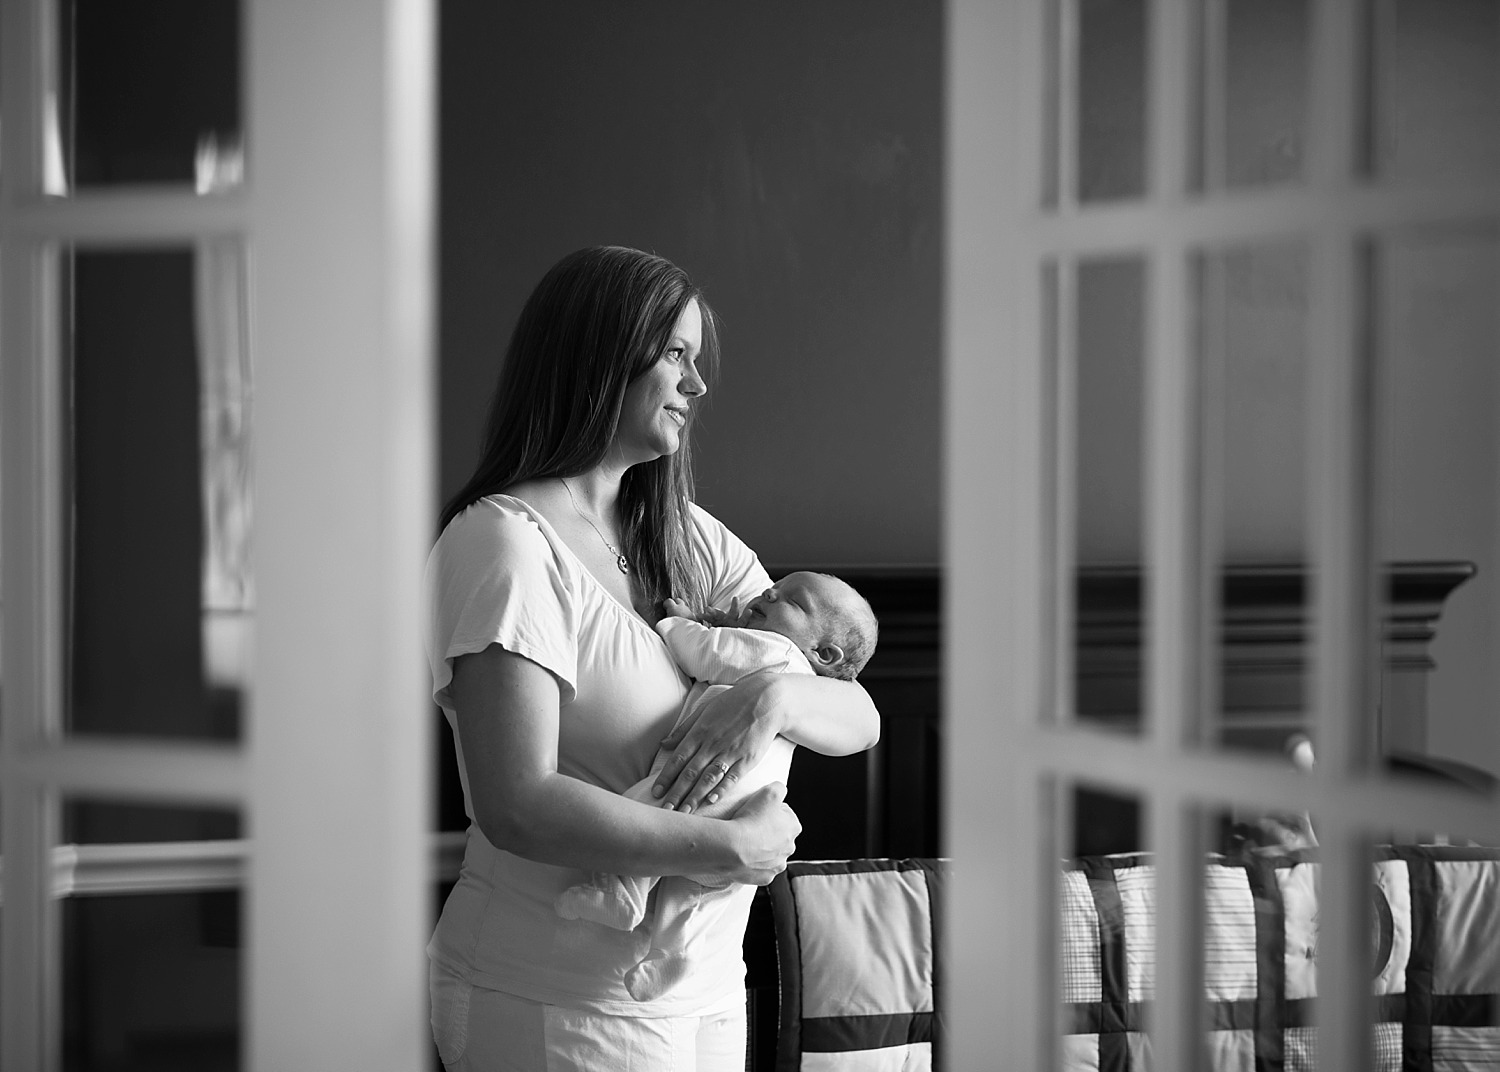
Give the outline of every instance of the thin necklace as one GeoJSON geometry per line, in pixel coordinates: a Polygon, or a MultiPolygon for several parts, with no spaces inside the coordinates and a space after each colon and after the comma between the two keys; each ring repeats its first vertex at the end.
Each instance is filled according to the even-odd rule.
{"type": "Polygon", "coordinates": [[[564,488],[576,513],[592,527],[605,546],[616,557],[616,565],[622,574],[629,574],[630,566],[626,557],[619,548],[609,542],[593,520],[581,511],[566,480],[558,477],[564,488]]]}

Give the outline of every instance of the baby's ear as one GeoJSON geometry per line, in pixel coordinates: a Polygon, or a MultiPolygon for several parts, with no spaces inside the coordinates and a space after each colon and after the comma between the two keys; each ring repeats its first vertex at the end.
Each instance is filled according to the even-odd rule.
{"type": "Polygon", "coordinates": [[[809,658],[816,668],[830,670],[845,662],[845,651],[837,644],[825,644],[808,651],[809,658]]]}

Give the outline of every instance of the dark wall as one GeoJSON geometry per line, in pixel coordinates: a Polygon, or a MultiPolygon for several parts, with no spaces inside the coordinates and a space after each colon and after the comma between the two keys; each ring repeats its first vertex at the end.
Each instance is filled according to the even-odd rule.
{"type": "Polygon", "coordinates": [[[441,484],[446,495],[472,468],[486,404],[513,319],[534,282],[559,256],[582,246],[613,242],[652,250],[681,264],[706,291],[723,322],[724,371],[699,431],[699,498],[772,563],[933,564],[938,558],[940,6],[881,0],[723,4],[664,2],[642,5],[567,0],[531,5],[448,3],[441,10],[441,484]]]}

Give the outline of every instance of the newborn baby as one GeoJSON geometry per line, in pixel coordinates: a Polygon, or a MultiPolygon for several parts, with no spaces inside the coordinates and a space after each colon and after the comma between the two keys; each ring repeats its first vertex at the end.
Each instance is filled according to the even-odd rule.
{"type": "MultiPolygon", "coordinates": [[[[673,730],[691,721],[707,702],[749,674],[765,671],[824,675],[853,681],[874,650],[878,628],[871,607],[848,583],[824,573],[798,572],[787,575],[741,610],[708,613],[703,621],[695,620],[685,606],[671,599],[664,604],[668,615],[655,626],[684,672],[695,679],[673,730]]],[[[662,994],[680,978],[688,965],[682,942],[690,916],[712,902],[714,890],[708,876],[659,878],[593,873],[589,882],[571,887],[556,898],[555,909],[565,918],[591,920],[619,930],[632,930],[645,921],[650,893],[657,888],[650,952],[625,976],[626,987],[636,1000],[649,1000],[662,994]]],[[[771,782],[786,782],[795,745],[778,736],[755,767],[708,799],[697,813],[711,818],[730,818],[744,798],[771,782]]],[[[623,794],[642,803],[655,803],[651,787],[670,754],[659,750],[649,774],[623,794]]]]}

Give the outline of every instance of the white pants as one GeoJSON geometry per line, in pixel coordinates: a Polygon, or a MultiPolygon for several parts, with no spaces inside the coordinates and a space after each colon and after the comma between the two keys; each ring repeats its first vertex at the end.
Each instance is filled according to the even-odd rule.
{"type": "Polygon", "coordinates": [[[648,1018],[614,1016],[544,1004],[475,986],[435,963],[431,967],[431,1022],[437,1047],[447,1072],[744,1072],[747,1021],[743,1007],[717,1016],[648,1018]]]}

